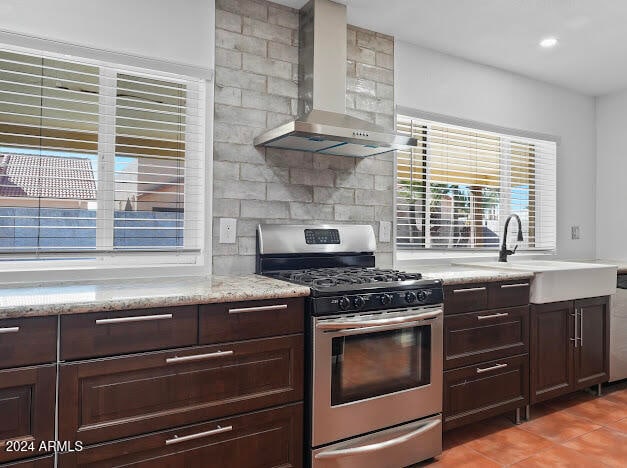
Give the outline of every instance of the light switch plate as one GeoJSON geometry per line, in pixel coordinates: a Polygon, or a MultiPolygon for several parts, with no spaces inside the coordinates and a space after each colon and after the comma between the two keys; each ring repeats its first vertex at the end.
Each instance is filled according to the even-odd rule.
{"type": "Polygon", "coordinates": [[[571,226],[571,239],[574,240],[579,240],[580,238],[580,226],[571,226]]]}
{"type": "Polygon", "coordinates": [[[387,243],[391,242],[391,237],[392,223],[388,221],[380,221],[379,224],[379,242],[387,242],[387,243]]]}
{"type": "Polygon", "coordinates": [[[237,220],[233,218],[220,218],[220,228],[219,241],[220,243],[231,244],[235,243],[236,239],[236,226],[237,220]]]}

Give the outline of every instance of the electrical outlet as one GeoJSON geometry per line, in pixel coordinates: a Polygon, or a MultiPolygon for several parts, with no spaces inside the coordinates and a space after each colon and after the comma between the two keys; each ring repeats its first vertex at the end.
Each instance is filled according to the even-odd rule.
{"type": "Polygon", "coordinates": [[[571,226],[571,239],[574,240],[579,240],[580,238],[580,226],[571,226]]]}
{"type": "Polygon", "coordinates": [[[392,223],[388,221],[380,221],[379,226],[379,242],[383,242],[387,243],[391,242],[391,237],[392,223]]]}
{"type": "Polygon", "coordinates": [[[236,224],[237,220],[233,218],[220,218],[220,226],[219,241],[220,243],[231,244],[235,243],[236,239],[236,224]]]}

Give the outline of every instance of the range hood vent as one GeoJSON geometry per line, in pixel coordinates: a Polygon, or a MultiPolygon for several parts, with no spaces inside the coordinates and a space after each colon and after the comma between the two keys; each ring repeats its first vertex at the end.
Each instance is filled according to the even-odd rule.
{"type": "Polygon", "coordinates": [[[300,10],[299,65],[299,116],[295,120],[268,131],[255,138],[254,145],[343,156],[364,157],[401,149],[417,146],[416,139],[391,133],[379,126],[346,114],[346,54],[347,37],[346,6],[327,0],[312,0],[300,10]]]}

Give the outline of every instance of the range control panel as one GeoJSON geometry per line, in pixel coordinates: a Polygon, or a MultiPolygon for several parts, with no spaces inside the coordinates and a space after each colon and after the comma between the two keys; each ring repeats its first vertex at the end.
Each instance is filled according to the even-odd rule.
{"type": "Polygon", "coordinates": [[[340,244],[340,237],[338,229],[305,229],[304,231],[306,244],[340,244]]]}
{"type": "Polygon", "coordinates": [[[421,289],[372,293],[356,294],[351,294],[340,296],[317,297],[313,299],[314,304],[312,312],[315,315],[324,315],[362,311],[382,310],[403,307],[408,307],[439,304],[443,301],[442,288],[421,289]]]}

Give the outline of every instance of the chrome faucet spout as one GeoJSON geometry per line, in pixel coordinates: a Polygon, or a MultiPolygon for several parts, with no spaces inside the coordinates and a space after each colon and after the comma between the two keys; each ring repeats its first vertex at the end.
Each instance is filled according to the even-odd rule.
{"type": "Polygon", "coordinates": [[[504,232],[501,247],[499,254],[499,262],[507,262],[507,256],[515,254],[515,253],[519,245],[515,245],[514,250],[507,250],[507,237],[509,224],[512,218],[516,218],[518,226],[518,230],[517,241],[522,243],[523,239],[521,218],[516,214],[512,214],[507,217],[504,227],[504,232]]]}

